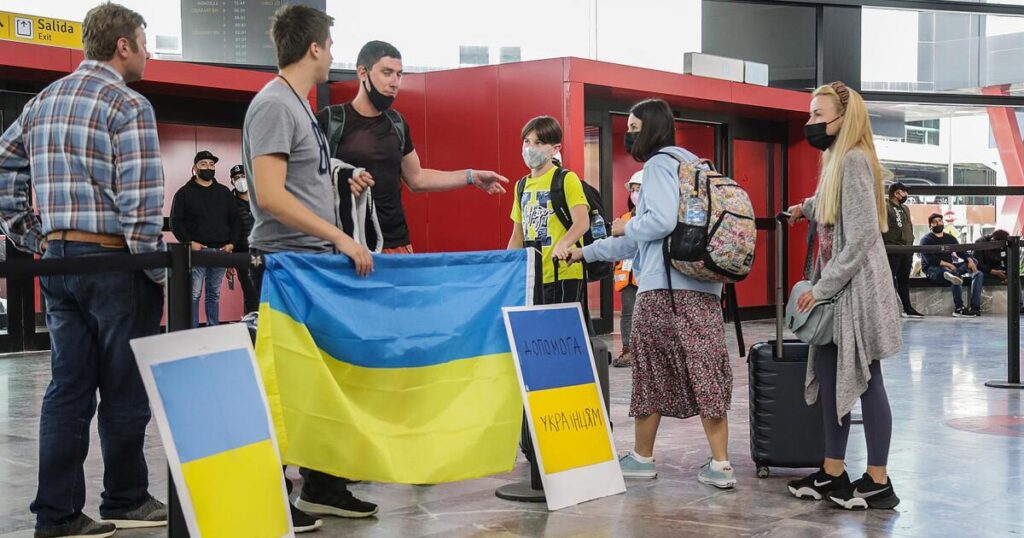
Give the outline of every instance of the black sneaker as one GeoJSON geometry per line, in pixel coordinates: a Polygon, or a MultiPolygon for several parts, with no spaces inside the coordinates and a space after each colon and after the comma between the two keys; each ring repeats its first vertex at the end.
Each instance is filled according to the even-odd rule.
{"type": "Polygon", "coordinates": [[[953,313],[953,317],[973,317],[971,310],[965,307],[961,307],[955,309],[953,313]]]}
{"type": "Polygon", "coordinates": [[[969,315],[973,317],[979,317],[981,316],[981,312],[980,308],[973,308],[973,307],[969,309],[969,315]]]}
{"type": "Polygon", "coordinates": [[[158,527],[167,525],[168,514],[166,506],[155,498],[151,497],[140,506],[132,510],[100,512],[103,521],[114,524],[118,529],[144,528],[158,527]]]}
{"type": "Polygon", "coordinates": [[[866,472],[861,479],[853,482],[846,487],[829,494],[831,500],[843,508],[850,510],[871,508],[876,509],[891,509],[898,505],[900,500],[896,495],[893,488],[891,478],[887,478],[887,483],[883,485],[875,483],[866,472]]]}
{"type": "Polygon", "coordinates": [[[102,538],[112,536],[116,531],[115,525],[111,523],[97,522],[93,520],[84,514],[79,513],[74,519],[67,523],[53,527],[38,529],[34,530],[34,538],[52,538],[81,537],[102,538]]]}
{"type": "Polygon", "coordinates": [[[914,319],[923,319],[925,316],[919,312],[912,308],[906,310],[905,315],[906,317],[914,319]]]}
{"type": "Polygon", "coordinates": [[[322,520],[318,518],[313,517],[298,509],[293,505],[289,504],[293,528],[295,533],[299,533],[310,532],[320,528],[322,525],[322,520]]]}
{"type": "Polygon", "coordinates": [[[304,485],[295,503],[295,507],[309,514],[333,516],[347,518],[364,518],[374,516],[379,510],[377,505],[357,499],[351,493],[346,491],[342,494],[327,492],[310,492],[304,485]]]}
{"type": "Polygon", "coordinates": [[[823,468],[802,479],[790,481],[788,484],[788,488],[791,494],[798,498],[805,499],[821,500],[826,496],[839,489],[848,487],[850,483],[849,478],[845,470],[840,476],[833,476],[826,473],[823,468]]]}

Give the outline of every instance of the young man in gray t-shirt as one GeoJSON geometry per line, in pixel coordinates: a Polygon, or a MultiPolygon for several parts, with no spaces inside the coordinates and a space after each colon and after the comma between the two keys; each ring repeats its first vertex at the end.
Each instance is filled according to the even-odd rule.
{"type": "MultiPolygon", "coordinates": [[[[326,141],[304,96],[308,95],[316,84],[326,82],[332,61],[330,29],[334,19],[319,11],[305,6],[287,5],[277,11],[272,20],[271,35],[277,50],[279,74],[255,96],[246,114],[243,130],[242,152],[255,223],[250,238],[250,251],[254,257],[252,276],[258,292],[262,282],[262,254],[281,252],[331,253],[337,250],[353,259],[358,274],[365,276],[374,269],[370,251],[338,228],[336,192],[329,175],[331,165],[326,141]]],[[[303,488],[291,512],[296,533],[319,528],[321,522],[296,509],[313,514],[346,517],[368,517],[378,513],[377,505],[357,499],[347,490],[344,479],[309,469],[301,469],[303,488]]]]}

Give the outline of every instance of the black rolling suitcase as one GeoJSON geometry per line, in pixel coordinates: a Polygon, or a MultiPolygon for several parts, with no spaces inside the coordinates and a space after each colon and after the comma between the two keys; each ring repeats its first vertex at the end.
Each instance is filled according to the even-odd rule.
{"type": "Polygon", "coordinates": [[[770,467],[801,468],[817,468],[822,464],[824,456],[824,437],[820,401],[808,407],[803,396],[809,345],[797,340],[782,340],[785,292],[782,272],[784,217],[780,216],[776,223],[776,340],[754,343],[748,354],[749,390],[749,423],[751,456],[756,465],[758,478],[768,478],[770,467]],[[775,344],[780,341],[784,342],[781,348],[775,344]]]}

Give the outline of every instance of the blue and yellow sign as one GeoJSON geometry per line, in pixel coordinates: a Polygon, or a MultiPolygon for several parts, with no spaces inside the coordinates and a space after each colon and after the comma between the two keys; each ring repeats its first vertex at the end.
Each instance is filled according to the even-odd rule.
{"type": "Polygon", "coordinates": [[[77,49],[82,49],[82,27],[81,22],[0,11],[0,40],[6,40],[77,49]]]}
{"type": "Polygon", "coordinates": [[[614,451],[610,440],[606,412],[595,376],[588,339],[578,305],[557,305],[505,311],[519,364],[536,446],[546,475],[614,460],[614,451]]]}

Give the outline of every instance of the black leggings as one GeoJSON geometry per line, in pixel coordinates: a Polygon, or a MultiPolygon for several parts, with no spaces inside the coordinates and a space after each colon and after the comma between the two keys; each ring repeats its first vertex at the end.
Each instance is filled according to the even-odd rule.
{"type": "MultiPolygon", "coordinates": [[[[867,450],[867,465],[872,466],[886,466],[892,434],[892,415],[883,380],[880,361],[871,361],[869,368],[871,377],[867,389],[860,397],[867,450]]],[[[816,347],[816,372],[820,387],[819,401],[821,401],[825,436],[825,457],[844,461],[850,428],[850,414],[844,415],[841,422],[837,421],[836,390],[837,369],[836,365],[838,348],[835,344],[816,347]]]]}

